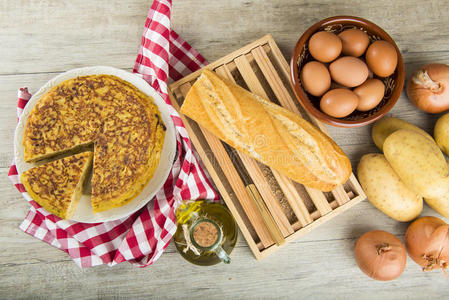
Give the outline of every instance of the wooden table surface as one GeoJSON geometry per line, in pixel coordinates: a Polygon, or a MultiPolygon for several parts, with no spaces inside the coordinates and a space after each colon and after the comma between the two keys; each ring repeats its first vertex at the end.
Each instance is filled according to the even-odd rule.
{"type": "MultiPolygon", "coordinates": [[[[155,265],[141,269],[124,263],[112,268],[103,266],[82,270],[63,252],[20,231],[18,227],[28,209],[28,205],[6,177],[13,153],[13,135],[16,122],[16,96],[18,88],[27,86],[33,93],[50,78],[72,68],[96,65],[106,65],[131,70],[139,45],[144,23],[151,1],[145,0],[58,1],[26,0],[11,1],[1,0],[0,5],[0,168],[1,176],[0,193],[0,298],[174,298],[308,298],[378,298],[447,298],[448,279],[439,272],[424,273],[409,259],[404,273],[399,279],[386,283],[374,281],[367,277],[357,268],[353,255],[353,248],[356,238],[366,231],[375,229],[386,230],[403,239],[407,225],[390,219],[365,201],[340,215],[262,261],[256,262],[241,235],[233,254],[231,264],[208,267],[197,267],[183,260],[172,243],[155,265]]],[[[408,75],[419,65],[430,62],[449,63],[449,1],[388,0],[382,1],[306,1],[288,0],[268,1],[238,0],[224,1],[178,0],[174,3],[171,26],[208,59],[212,61],[270,32],[288,61],[296,39],[312,24],[325,17],[347,14],[367,18],[385,29],[396,41],[403,54],[408,75]]],[[[329,128],[332,136],[348,155],[355,167],[362,154],[377,151],[370,138],[371,125],[356,129],[329,128]]],[[[391,114],[418,125],[430,133],[438,116],[425,114],[414,108],[403,93],[391,114]]],[[[426,206],[422,215],[437,215],[426,206]]]]}

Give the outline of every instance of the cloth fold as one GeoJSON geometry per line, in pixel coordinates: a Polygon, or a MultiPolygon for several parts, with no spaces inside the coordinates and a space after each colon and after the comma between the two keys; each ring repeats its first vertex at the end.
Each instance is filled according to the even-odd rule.
{"type": "MultiPolygon", "coordinates": [[[[184,200],[199,199],[217,200],[218,196],[207,174],[201,167],[179,115],[171,105],[167,92],[168,80],[177,80],[207,64],[206,60],[174,31],[170,27],[172,2],[165,0],[155,0],[150,9],[146,20],[140,48],[133,71],[141,76],[160,93],[167,104],[177,133],[177,155],[169,176],[163,187],[145,207],[129,216],[115,221],[92,224],[63,220],[49,213],[33,200],[25,190],[18,177],[17,170],[14,161],[9,171],[8,177],[31,205],[30,209],[19,229],[43,241],[68,253],[77,265],[83,268],[104,264],[111,266],[126,261],[137,266],[144,267],[152,264],[158,259],[168,245],[176,230],[176,222],[175,211],[179,203],[184,200]]],[[[18,91],[17,113],[19,118],[31,95],[25,87],[18,91]]]]}

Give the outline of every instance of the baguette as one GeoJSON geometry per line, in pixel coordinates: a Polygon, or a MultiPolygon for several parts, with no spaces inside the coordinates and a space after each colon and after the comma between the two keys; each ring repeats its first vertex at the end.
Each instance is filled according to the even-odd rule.
{"type": "Polygon", "coordinates": [[[330,191],[337,186],[347,181],[351,173],[351,165],[349,159],[339,147],[325,134],[299,116],[227,80],[223,79],[206,68],[189,91],[181,108],[181,113],[189,117],[234,148],[252,157],[297,182],[322,191],[330,191]]]}

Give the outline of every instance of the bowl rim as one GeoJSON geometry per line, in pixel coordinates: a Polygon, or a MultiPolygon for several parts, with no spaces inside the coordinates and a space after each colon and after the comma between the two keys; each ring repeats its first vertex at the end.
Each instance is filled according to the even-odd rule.
{"type": "Polygon", "coordinates": [[[341,127],[360,127],[371,123],[382,117],[391,110],[399,98],[402,92],[405,80],[405,67],[401,53],[395,42],[387,32],[377,25],[370,21],[359,17],[342,15],[330,17],[317,22],[308,28],[301,36],[298,40],[293,50],[290,62],[290,82],[295,95],[300,104],[307,112],[320,121],[332,126],[341,127]],[[382,39],[391,43],[397,52],[398,58],[397,70],[398,74],[396,85],[389,100],[379,111],[366,118],[358,120],[344,120],[332,117],[322,112],[314,106],[308,98],[301,86],[298,72],[297,61],[303,47],[312,34],[318,31],[320,27],[333,24],[339,22],[353,23],[355,25],[359,25],[365,28],[370,27],[375,31],[382,33],[382,39]]]}

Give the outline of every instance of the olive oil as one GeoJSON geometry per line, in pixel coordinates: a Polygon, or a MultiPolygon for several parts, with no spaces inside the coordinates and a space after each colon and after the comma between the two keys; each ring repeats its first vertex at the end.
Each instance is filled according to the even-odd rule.
{"type": "Polygon", "coordinates": [[[221,204],[202,201],[190,201],[181,205],[176,212],[178,226],[174,237],[174,241],[178,251],[185,259],[194,264],[204,266],[216,264],[220,262],[229,263],[230,261],[229,255],[236,244],[238,233],[235,221],[228,209],[221,204]]]}

